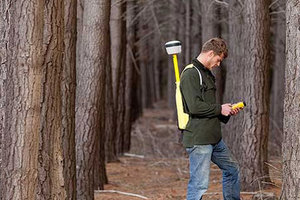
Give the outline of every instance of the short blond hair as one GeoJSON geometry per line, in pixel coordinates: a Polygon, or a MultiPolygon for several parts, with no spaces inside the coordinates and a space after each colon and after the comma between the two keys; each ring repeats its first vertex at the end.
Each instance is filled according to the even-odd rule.
{"type": "Polygon", "coordinates": [[[202,47],[201,52],[202,53],[204,53],[212,50],[215,54],[220,56],[223,53],[225,59],[228,55],[228,51],[227,46],[225,40],[224,40],[220,38],[211,38],[211,39],[205,42],[202,47]]]}

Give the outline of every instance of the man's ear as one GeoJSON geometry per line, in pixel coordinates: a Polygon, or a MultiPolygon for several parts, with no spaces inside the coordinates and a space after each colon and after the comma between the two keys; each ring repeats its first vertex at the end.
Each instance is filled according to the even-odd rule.
{"type": "Polygon", "coordinates": [[[213,50],[210,50],[208,53],[209,57],[213,57],[215,55],[213,50]]]}

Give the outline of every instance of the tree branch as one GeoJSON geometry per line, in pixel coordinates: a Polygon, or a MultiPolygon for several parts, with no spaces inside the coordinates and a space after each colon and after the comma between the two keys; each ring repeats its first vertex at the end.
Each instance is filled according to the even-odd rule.
{"type": "Polygon", "coordinates": [[[137,197],[143,199],[150,199],[146,197],[141,195],[130,193],[124,192],[113,190],[95,190],[95,193],[115,193],[124,195],[137,197]]]}

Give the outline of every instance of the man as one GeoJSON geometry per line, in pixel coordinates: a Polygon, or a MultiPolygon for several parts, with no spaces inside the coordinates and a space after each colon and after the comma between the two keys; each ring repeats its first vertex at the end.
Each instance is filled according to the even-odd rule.
{"type": "Polygon", "coordinates": [[[183,132],[183,144],[189,154],[190,168],[190,177],[187,192],[187,200],[197,200],[201,199],[203,194],[207,191],[209,182],[210,162],[214,162],[223,172],[223,194],[224,200],[236,200],[240,199],[239,169],[236,161],[233,157],[222,139],[220,122],[227,123],[231,115],[236,115],[241,109],[232,109],[229,103],[221,105],[216,103],[215,91],[216,93],[215,79],[211,71],[214,68],[219,66],[223,59],[227,58],[227,47],[225,41],[219,38],[212,38],[203,45],[200,55],[191,62],[195,67],[187,69],[182,73],[180,87],[182,93],[185,112],[189,113],[190,118],[186,128],[183,132]],[[200,76],[197,70],[199,70],[202,80],[202,84],[200,84],[200,76]]]}

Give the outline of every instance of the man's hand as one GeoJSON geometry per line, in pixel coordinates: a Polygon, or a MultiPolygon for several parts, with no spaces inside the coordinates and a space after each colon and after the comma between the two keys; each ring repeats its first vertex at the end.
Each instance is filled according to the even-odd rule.
{"type": "Polygon", "coordinates": [[[235,115],[239,113],[243,108],[235,108],[237,109],[232,109],[232,112],[231,110],[230,115],[235,115]]]}
{"type": "Polygon", "coordinates": [[[231,114],[232,110],[231,106],[232,108],[232,105],[228,103],[227,104],[223,104],[221,107],[221,114],[225,116],[229,116],[231,114]]]}

